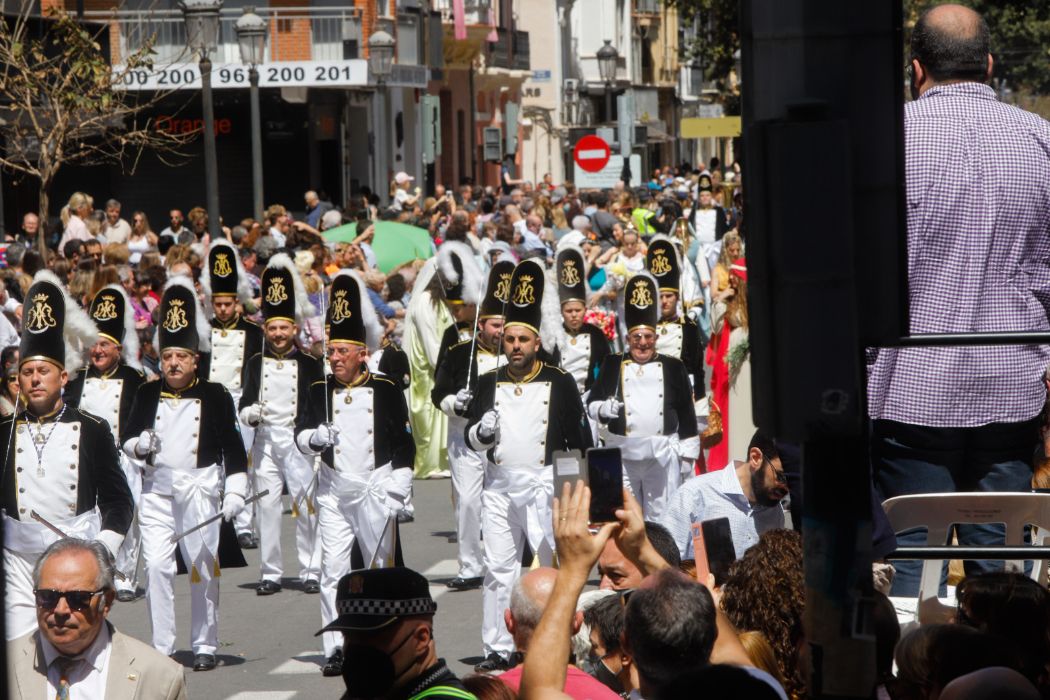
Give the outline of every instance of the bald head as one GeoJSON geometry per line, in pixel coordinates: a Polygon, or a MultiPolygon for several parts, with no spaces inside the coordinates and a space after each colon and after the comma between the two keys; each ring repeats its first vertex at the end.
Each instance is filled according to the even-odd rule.
{"type": "Polygon", "coordinates": [[[514,639],[517,650],[525,651],[533,633],[538,625],[544,610],[551,597],[557,576],[557,570],[549,567],[541,567],[527,573],[517,580],[512,590],[510,607],[505,613],[505,622],[514,639]]]}
{"type": "Polygon", "coordinates": [[[947,4],[933,7],[922,14],[914,27],[911,43],[912,63],[913,72],[922,75],[913,75],[913,79],[923,78],[930,83],[940,83],[966,81],[984,82],[990,76],[991,62],[988,27],[981,15],[969,8],[959,5],[947,4]]]}

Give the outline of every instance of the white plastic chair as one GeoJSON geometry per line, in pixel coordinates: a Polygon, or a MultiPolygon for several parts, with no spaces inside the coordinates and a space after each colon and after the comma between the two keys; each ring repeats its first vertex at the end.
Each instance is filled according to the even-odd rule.
{"type": "MultiPolygon", "coordinates": [[[[926,545],[932,546],[951,545],[949,539],[953,525],[1004,523],[1006,530],[1005,545],[1024,546],[1024,525],[1032,525],[1039,529],[1032,532],[1032,544],[1045,547],[1050,537],[1050,493],[944,493],[901,496],[885,500],[883,507],[893,529],[896,533],[925,526],[928,530],[926,545]]],[[[919,624],[947,622],[954,612],[954,608],[944,604],[938,598],[943,560],[924,560],[915,617],[919,624]]],[[[1034,560],[1031,577],[1044,586],[1048,584],[1046,560],[1034,560]]],[[[1023,572],[1023,561],[1006,561],[1007,571],[1023,572]]]]}

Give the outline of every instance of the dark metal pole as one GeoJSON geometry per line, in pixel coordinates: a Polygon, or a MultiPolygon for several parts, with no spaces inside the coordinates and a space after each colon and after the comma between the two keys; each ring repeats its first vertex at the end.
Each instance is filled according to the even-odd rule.
{"type": "Polygon", "coordinates": [[[261,122],[259,92],[259,75],[256,67],[252,65],[249,70],[250,92],[251,126],[253,194],[253,216],[262,217],[264,209],[262,152],[261,139],[261,122]]]}
{"type": "Polygon", "coordinates": [[[202,82],[202,105],[204,128],[206,205],[209,225],[209,232],[211,239],[216,240],[221,236],[215,129],[214,124],[214,113],[211,83],[211,74],[212,64],[207,54],[203,54],[199,64],[202,82]]]}
{"type": "Polygon", "coordinates": [[[606,81],[605,86],[605,105],[606,117],[605,121],[610,123],[613,121],[612,94],[612,86],[611,81],[606,81]]]}

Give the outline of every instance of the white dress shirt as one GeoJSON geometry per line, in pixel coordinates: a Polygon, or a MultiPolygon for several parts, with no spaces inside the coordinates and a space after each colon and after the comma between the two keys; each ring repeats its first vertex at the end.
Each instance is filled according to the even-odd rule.
{"type": "MultiPolygon", "coordinates": [[[[70,700],[85,700],[105,697],[108,669],[111,646],[111,637],[108,623],[103,623],[101,630],[92,644],[79,655],[73,658],[80,661],[72,665],[68,673],[70,700]]],[[[57,695],[60,676],[58,665],[53,662],[62,655],[42,634],[39,638],[48,672],[47,677],[47,687],[45,700],[53,700],[57,695]]]]}

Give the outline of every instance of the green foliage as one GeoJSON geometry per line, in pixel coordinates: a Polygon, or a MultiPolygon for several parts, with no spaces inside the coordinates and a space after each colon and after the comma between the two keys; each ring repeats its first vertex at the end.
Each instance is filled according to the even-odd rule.
{"type": "MultiPolygon", "coordinates": [[[[1050,94],[1050,0],[1026,0],[1022,2],[1007,0],[961,0],[960,3],[971,7],[983,16],[988,25],[991,39],[991,50],[994,59],[993,80],[1003,80],[1012,90],[1032,94],[1050,94]]],[[[939,3],[928,0],[904,0],[905,45],[910,41],[910,30],[924,10],[939,3]]]]}
{"type": "Polygon", "coordinates": [[[705,81],[712,81],[717,89],[724,94],[730,92],[729,78],[734,66],[734,55],[740,48],[739,25],[739,0],[664,0],[666,5],[678,9],[680,27],[697,26],[696,38],[688,45],[682,47],[685,60],[698,59],[703,69],[705,81]]]}
{"type": "Polygon", "coordinates": [[[54,8],[43,18],[31,16],[34,3],[23,2],[20,13],[0,18],[0,114],[5,148],[0,153],[0,164],[6,171],[38,180],[40,189],[42,218],[47,219],[48,191],[58,171],[66,165],[113,163],[134,166],[144,149],[173,153],[188,140],[186,135],[175,135],[154,128],[150,121],[140,122],[140,116],[167,94],[130,92],[121,88],[126,71],[135,68],[153,68],[152,40],[147,40],[140,49],[123,57],[124,67],[114,69],[98,38],[111,27],[92,28],[78,23],[70,14],[54,8]]]}

